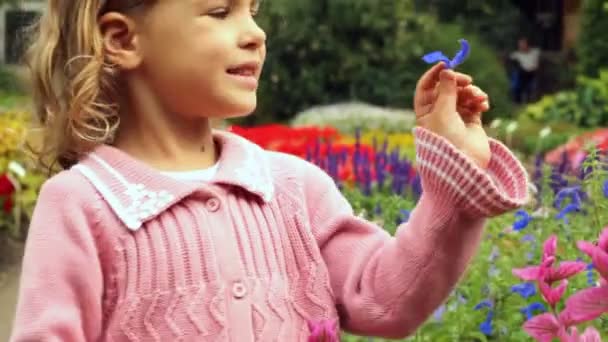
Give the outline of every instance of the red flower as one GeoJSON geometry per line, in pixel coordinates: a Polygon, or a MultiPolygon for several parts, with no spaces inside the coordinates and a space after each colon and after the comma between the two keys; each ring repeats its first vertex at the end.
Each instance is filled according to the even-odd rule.
{"type": "Polygon", "coordinates": [[[12,181],[7,174],[0,175],[0,200],[4,199],[3,204],[3,208],[4,212],[9,213],[11,212],[14,204],[13,201],[12,196],[16,190],[15,186],[12,181]]]}
{"type": "MultiPolygon", "coordinates": [[[[353,157],[355,153],[355,146],[337,143],[328,144],[325,142],[334,142],[340,140],[341,136],[339,132],[333,127],[292,127],[275,124],[251,127],[230,126],[230,131],[247,139],[265,149],[291,154],[299,157],[305,159],[310,148],[316,148],[318,143],[318,155],[323,159],[329,155],[338,155],[343,153],[347,156],[345,161],[339,163],[338,176],[342,181],[350,182],[355,180],[353,165],[353,157]]],[[[375,159],[375,152],[372,146],[360,144],[359,151],[369,163],[375,159]]],[[[375,179],[375,169],[371,169],[371,178],[375,179]]]]}

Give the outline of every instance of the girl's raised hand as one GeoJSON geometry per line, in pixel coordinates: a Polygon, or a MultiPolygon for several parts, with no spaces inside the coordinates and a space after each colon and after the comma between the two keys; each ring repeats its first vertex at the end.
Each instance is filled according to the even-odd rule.
{"type": "Polygon", "coordinates": [[[445,64],[441,62],[429,69],[420,79],[417,85],[414,101],[414,107],[417,125],[433,132],[445,138],[474,161],[479,167],[486,168],[490,160],[491,156],[489,141],[482,124],[481,117],[482,113],[489,110],[489,102],[487,94],[472,84],[472,77],[446,68],[445,64]]]}

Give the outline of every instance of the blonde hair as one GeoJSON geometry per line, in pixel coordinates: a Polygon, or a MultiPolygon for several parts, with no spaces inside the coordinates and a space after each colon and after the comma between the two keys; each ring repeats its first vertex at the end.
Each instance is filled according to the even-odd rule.
{"type": "Polygon", "coordinates": [[[33,151],[40,165],[51,172],[59,166],[65,169],[75,164],[82,155],[98,145],[110,142],[119,124],[118,110],[116,101],[117,89],[117,70],[106,62],[104,53],[103,38],[97,22],[106,0],[48,0],[46,10],[32,29],[32,42],[26,54],[26,61],[30,71],[30,79],[34,104],[35,117],[43,127],[44,134],[40,146],[33,151]]]}

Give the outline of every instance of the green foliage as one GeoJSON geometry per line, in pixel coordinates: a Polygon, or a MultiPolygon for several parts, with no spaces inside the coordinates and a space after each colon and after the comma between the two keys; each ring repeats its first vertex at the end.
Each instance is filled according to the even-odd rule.
{"type": "Polygon", "coordinates": [[[426,10],[433,11],[438,17],[441,22],[453,23],[466,28],[467,36],[471,33],[478,34],[484,43],[487,44],[497,51],[505,53],[515,48],[518,38],[522,35],[532,35],[533,32],[529,21],[521,12],[517,7],[512,0],[496,0],[492,1],[482,0],[466,0],[462,1],[444,0],[417,0],[417,7],[426,10]]]}
{"type": "Polygon", "coordinates": [[[540,153],[545,153],[565,143],[574,137],[586,131],[574,124],[569,123],[565,121],[551,122],[550,123],[533,120],[529,117],[521,115],[516,119],[517,129],[509,134],[506,129],[512,121],[503,121],[496,127],[489,127],[487,130],[491,136],[508,143],[509,147],[526,156],[533,156],[540,153]],[[549,133],[546,135],[541,134],[544,129],[549,129],[549,133]]]}
{"type": "Polygon", "coordinates": [[[312,106],[354,99],[381,105],[398,104],[400,108],[411,103],[411,94],[418,74],[416,69],[408,68],[408,63],[416,56],[422,56],[423,50],[414,37],[432,30],[433,21],[431,17],[414,15],[410,0],[389,1],[381,7],[373,0],[326,0],[310,2],[279,0],[265,3],[259,22],[268,35],[268,55],[260,89],[258,115],[251,118],[261,121],[285,121],[298,112],[312,106]]]}
{"type": "Polygon", "coordinates": [[[605,37],[608,30],[608,6],[606,0],[585,0],[583,3],[583,11],[582,24],[578,43],[579,65],[580,72],[585,75],[592,77],[596,77],[601,68],[608,66],[608,41],[605,37]]]}
{"type": "Polygon", "coordinates": [[[584,76],[579,77],[575,90],[568,90],[545,96],[538,102],[531,104],[524,108],[521,114],[530,118],[535,121],[545,123],[564,122],[568,122],[581,127],[594,127],[608,125],[608,68],[600,71],[597,78],[592,78],[584,76]]]}
{"type": "Polygon", "coordinates": [[[400,0],[383,3],[381,7],[376,0],[343,0],[299,1],[278,0],[266,2],[258,21],[268,36],[268,55],[260,86],[258,108],[255,114],[244,120],[258,123],[274,121],[285,122],[298,112],[314,106],[354,100],[381,106],[400,108],[411,108],[416,82],[428,67],[420,58],[431,50],[443,50],[447,53],[454,53],[458,47],[457,39],[466,38],[473,42],[471,59],[463,70],[469,71],[481,85],[489,88],[498,112],[506,112],[508,91],[506,76],[494,54],[471,34],[466,34],[454,26],[445,27],[437,23],[433,16],[415,11],[411,0],[400,0]]]}
{"type": "Polygon", "coordinates": [[[6,93],[10,94],[19,93],[24,93],[24,88],[22,83],[18,77],[17,72],[11,69],[6,66],[0,66],[0,93],[6,93]]]}

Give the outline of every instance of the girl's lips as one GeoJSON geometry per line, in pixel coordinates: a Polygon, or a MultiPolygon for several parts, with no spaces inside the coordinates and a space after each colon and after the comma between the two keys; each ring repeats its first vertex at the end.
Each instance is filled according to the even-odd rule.
{"type": "Polygon", "coordinates": [[[251,90],[253,90],[257,89],[258,84],[258,80],[256,76],[254,75],[248,75],[240,74],[228,73],[229,76],[237,82],[241,84],[243,86],[251,90]]]}

